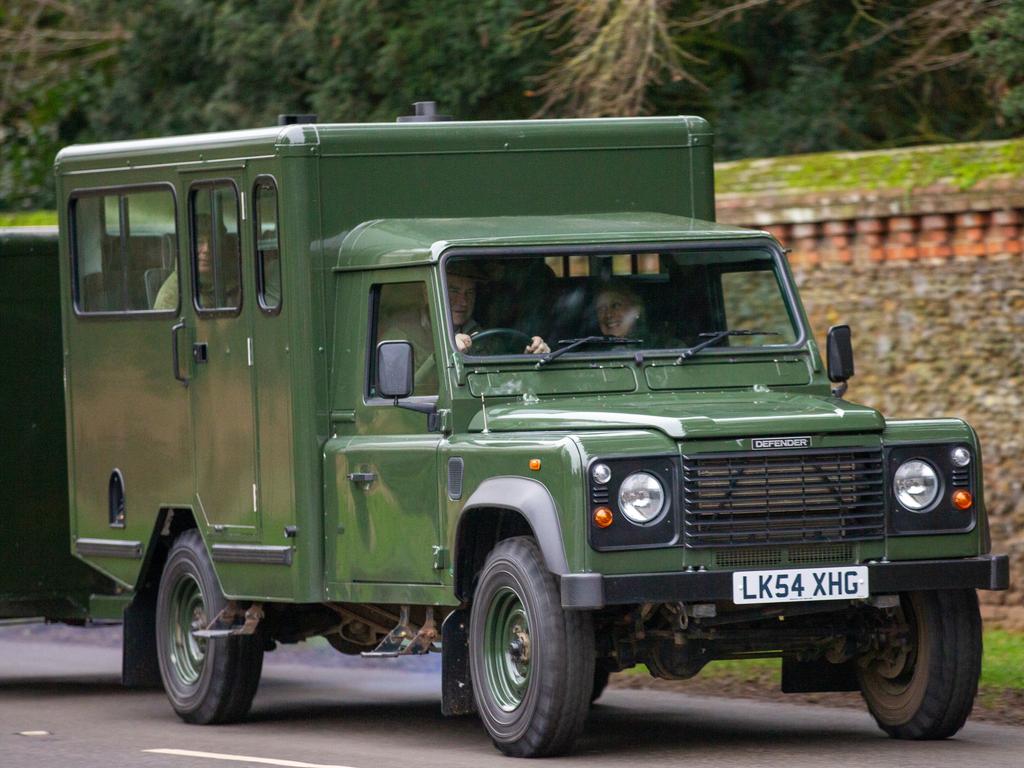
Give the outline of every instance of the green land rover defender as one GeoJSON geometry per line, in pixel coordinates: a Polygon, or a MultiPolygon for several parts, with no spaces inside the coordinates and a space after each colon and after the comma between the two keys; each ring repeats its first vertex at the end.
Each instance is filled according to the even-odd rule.
{"type": "Polygon", "coordinates": [[[960,419],[894,420],[843,398],[854,364],[849,327],[832,328],[823,361],[781,247],[769,234],[714,223],[712,134],[699,117],[477,123],[423,119],[380,125],[289,123],[274,128],[70,147],[56,157],[59,233],[27,263],[61,270],[43,304],[62,315],[63,357],[48,356],[39,374],[65,386],[62,404],[43,386],[18,397],[44,397],[66,417],[47,437],[69,496],[18,519],[10,536],[27,542],[51,529],[104,580],[64,608],[4,589],[4,615],[124,617],[126,683],[161,681],[177,714],[190,723],[226,723],[247,714],[266,650],[321,635],[342,653],[387,656],[441,652],[445,714],[476,712],[499,750],[518,757],[569,751],[611,673],[643,664],[657,678],[689,678],[712,660],[781,656],[783,691],[860,691],[881,729],[898,738],[943,739],[963,726],[975,697],[982,653],[977,590],[1008,587],[1007,559],[989,554],[980,447],[973,429],[960,419]]]}

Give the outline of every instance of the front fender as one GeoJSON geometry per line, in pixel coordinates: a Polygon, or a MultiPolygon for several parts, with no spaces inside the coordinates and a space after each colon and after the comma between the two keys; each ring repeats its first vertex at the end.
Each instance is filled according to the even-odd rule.
{"type": "MultiPolygon", "coordinates": [[[[501,476],[485,479],[466,501],[459,519],[455,539],[455,551],[459,553],[464,545],[468,521],[474,517],[471,513],[476,510],[506,510],[519,513],[530,526],[541,550],[546,566],[553,573],[561,577],[569,572],[557,506],[547,487],[540,482],[529,478],[513,476],[501,476]]],[[[462,583],[460,570],[462,558],[456,554],[454,561],[454,577],[456,585],[462,583]]]]}

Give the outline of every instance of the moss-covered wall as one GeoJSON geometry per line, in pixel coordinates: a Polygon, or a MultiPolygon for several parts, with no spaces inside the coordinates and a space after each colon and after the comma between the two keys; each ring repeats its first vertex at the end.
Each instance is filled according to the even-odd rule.
{"type": "Polygon", "coordinates": [[[959,416],[975,426],[983,442],[987,503],[993,528],[994,550],[1011,553],[1011,591],[983,594],[989,608],[1024,623],[1024,253],[1021,223],[1024,215],[1024,141],[909,150],[905,152],[821,155],[727,164],[717,169],[720,221],[768,228],[786,245],[819,342],[830,325],[845,322],[853,328],[857,372],[846,397],[880,408],[886,415],[897,417],[959,416]]]}

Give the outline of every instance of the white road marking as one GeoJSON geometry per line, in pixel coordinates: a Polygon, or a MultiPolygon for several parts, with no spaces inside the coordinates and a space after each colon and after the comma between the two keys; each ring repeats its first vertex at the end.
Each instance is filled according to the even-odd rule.
{"type": "Polygon", "coordinates": [[[29,736],[34,737],[43,736],[47,736],[51,735],[49,731],[43,730],[30,730],[26,731],[18,732],[18,735],[23,736],[29,736]]]}
{"type": "Polygon", "coordinates": [[[352,768],[348,766],[320,764],[260,757],[207,752],[177,749],[150,749],[142,751],[149,753],[188,757],[194,757],[226,761],[243,762],[266,765],[281,766],[288,768],[352,768]]]}

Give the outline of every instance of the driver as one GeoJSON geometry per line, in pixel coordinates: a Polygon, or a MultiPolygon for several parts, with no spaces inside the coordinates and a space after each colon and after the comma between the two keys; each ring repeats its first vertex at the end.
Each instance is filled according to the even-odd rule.
{"type": "MultiPolygon", "coordinates": [[[[477,292],[477,283],[483,276],[468,263],[454,264],[449,267],[447,276],[449,304],[455,333],[455,340],[458,351],[465,353],[469,351],[473,344],[473,335],[483,330],[479,324],[473,317],[477,292]]],[[[533,336],[522,352],[529,354],[541,354],[550,352],[549,345],[539,336],[533,336]]]]}

